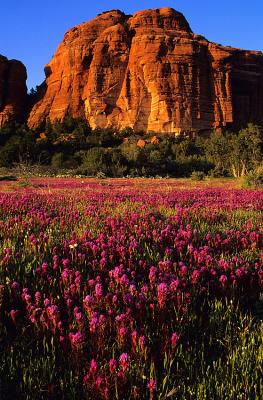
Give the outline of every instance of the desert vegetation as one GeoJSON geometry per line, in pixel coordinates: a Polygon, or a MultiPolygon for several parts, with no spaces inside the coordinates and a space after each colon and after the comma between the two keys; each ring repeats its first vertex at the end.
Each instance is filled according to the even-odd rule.
{"type": "Polygon", "coordinates": [[[133,177],[140,176],[151,177],[155,176],[190,177],[201,179],[206,176],[215,177],[229,176],[234,177],[249,177],[246,181],[247,185],[260,185],[262,181],[262,154],[263,142],[262,129],[258,126],[250,124],[244,129],[237,132],[215,132],[208,135],[201,135],[192,138],[184,136],[139,132],[135,132],[130,128],[117,132],[110,130],[91,130],[82,119],[74,119],[69,116],[62,122],[47,123],[36,131],[32,131],[24,125],[9,123],[0,130],[0,167],[10,167],[18,165],[42,167],[51,174],[56,174],[62,170],[70,172],[74,175],[93,176],[100,174],[111,177],[119,177],[128,176],[133,177]]]}

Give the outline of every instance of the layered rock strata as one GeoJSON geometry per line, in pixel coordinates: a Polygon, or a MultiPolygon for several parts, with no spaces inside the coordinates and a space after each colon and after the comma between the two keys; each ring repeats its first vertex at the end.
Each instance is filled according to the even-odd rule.
{"type": "Polygon", "coordinates": [[[68,31],[49,64],[45,67],[46,79],[39,92],[39,99],[33,107],[28,120],[29,126],[35,128],[47,119],[53,120],[62,120],[68,113],[75,117],[84,117],[92,128],[106,128],[111,127],[118,130],[128,127],[138,130],[178,133],[183,132],[197,132],[230,126],[242,126],[249,122],[263,123],[263,56],[261,52],[241,50],[212,43],[201,36],[193,33],[188,23],[182,14],[170,8],[163,8],[138,12],[132,16],[127,16],[118,9],[104,13],[91,21],[79,25],[68,31]]]}

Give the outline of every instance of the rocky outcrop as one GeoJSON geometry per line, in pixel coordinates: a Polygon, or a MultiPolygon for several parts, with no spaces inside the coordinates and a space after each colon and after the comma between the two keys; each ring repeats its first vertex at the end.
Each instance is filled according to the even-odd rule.
{"type": "Polygon", "coordinates": [[[263,56],[261,52],[240,50],[212,43],[201,36],[193,33],[188,23],[182,14],[170,8],[139,11],[134,16],[128,16],[117,10],[106,12],[89,22],[84,23],[68,31],[49,64],[45,67],[46,79],[39,92],[39,99],[33,107],[28,120],[29,125],[34,128],[47,119],[63,119],[66,114],[85,118],[92,128],[103,128],[112,127],[118,130],[129,127],[139,130],[174,133],[203,131],[230,126],[242,126],[248,122],[263,123],[263,56]]]}
{"type": "Polygon", "coordinates": [[[0,55],[0,127],[11,120],[22,120],[25,116],[26,111],[27,95],[26,79],[27,79],[26,69],[24,65],[20,62],[16,60],[9,60],[5,57],[0,55]]]}

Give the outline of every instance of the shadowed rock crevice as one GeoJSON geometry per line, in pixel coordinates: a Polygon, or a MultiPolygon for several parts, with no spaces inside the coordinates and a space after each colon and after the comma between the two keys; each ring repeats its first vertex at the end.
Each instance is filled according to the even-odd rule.
{"type": "Polygon", "coordinates": [[[244,126],[248,120],[260,124],[262,123],[263,97],[262,95],[263,91],[263,82],[262,78],[263,60],[259,63],[256,56],[248,57],[245,62],[239,62],[242,58],[242,52],[238,51],[234,60],[232,57],[233,69],[231,72],[232,94],[233,98],[233,105],[234,123],[237,127],[244,126]]]}
{"type": "Polygon", "coordinates": [[[85,55],[82,61],[82,65],[84,70],[89,70],[91,64],[93,59],[93,55],[91,51],[90,52],[88,55],[85,55]]]}
{"type": "Polygon", "coordinates": [[[46,79],[49,78],[49,77],[52,73],[52,69],[51,68],[48,64],[46,67],[45,65],[44,71],[46,79]]]}

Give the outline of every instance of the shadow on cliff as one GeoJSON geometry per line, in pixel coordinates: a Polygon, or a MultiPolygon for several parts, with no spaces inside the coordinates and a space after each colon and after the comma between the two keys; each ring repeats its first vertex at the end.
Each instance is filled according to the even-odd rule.
{"type": "MultiPolygon", "coordinates": [[[[228,57],[224,60],[224,64],[215,67],[215,60],[208,48],[206,50],[204,70],[200,72],[200,82],[199,80],[200,87],[199,100],[200,104],[198,121],[200,121],[200,125],[196,123],[196,128],[200,134],[206,135],[211,133],[211,130],[215,130],[214,125],[217,124],[226,129],[230,129],[233,128],[233,121],[229,122],[225,121],[225,117],[219,93],[225,92],[225,87],[221,86],[217,88],[216,86],[218,82],[222,83],[222,78],[219,77],[223,73],[225,78],[230,61],[230,57],[228,57]],[[206,121],[205,127],[203,121],[206,121]]],[[[227,101],[225,97],[224,102],[227,101]]]]}
{"type": "MultiPolygon", "coordinates": [[[[27,97],[26,119],[26,121],[27,121],[33,108],[37,103],[42,101],[46,94],[48,86],[47,87],[46,79],[51,75],[52,71],[50,67],[46,66],[44,69],[46,78],[41,84],[36,86],[36,89],[31,89],[27,97]]],[[[45,125],[45,121],[42,121],[38,127],[37,126],[36,130],[43,130],[43,125],[45,125]]]]}
{"type": "Polygon", "coordinates": [[[248,122],[260,125],[263,125],[263,98],[261,94],[263,93],[263,56],[261,59],[261,63],[257,62],[256,57],[251,54],[249,57],[244,57],[244,51],[238,51],[231,59],[235,73],[231,75],[232,96],[233,108],[233,126],[237,129],[245,128],[248,122]]]}

